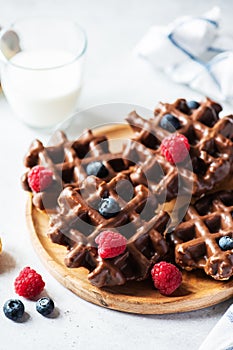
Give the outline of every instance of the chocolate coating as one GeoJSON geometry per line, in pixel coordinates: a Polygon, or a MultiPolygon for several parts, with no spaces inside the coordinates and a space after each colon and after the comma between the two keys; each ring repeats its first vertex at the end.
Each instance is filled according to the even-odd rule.
{"type": "MultiPolygon", "coordinates": [[[[184,99],[178,99],[174,104],[160,103],[155,110],[155,118],[147,120],[133,112],[126,118],[135,134],[134,141],[150,148],[154,158],[160,155],[159,148],[162,139],[172,134],[160,127],[160,122],[164,115],[168,114],[172,114],[179,120],[181,127],[178,131],[181,134],[185,135],[188,139],[190,146],[190,156],[191,164],[187,165],[187,162],[179,167],[179,173],[183,181],[189,189],[192,187],[192,196],[199,197],[209,191],[214,189],[230,179],[233,172],[233,117],[232,115],[219,119],[219,113],[221,110],[221,106],[208,98],[205,101],[201,102],[199,108],[195,110],[188,110],[185,112],[184,106],[186,102],[184,99]],[[150,143],[148,136],[149,131],[153,136],[154,140],[150,143]]],[[[143,163],[142,167],[146,167],[145,163],[143,163]]],[[[175,166],[173,173],[176,174],[175,166]]],[[[164,159],[163,163],[167,163],[164,159]]]]}
{"type": "Polygon", "coordinates": [[[203,197],[190,206],[184,219],[171,234],[171,238],[175,246],[175,257],[177,264],[187,270],[197,269],[204,269],[207,275],[211,276],[217,280],[228,280],[233,274],[233,249],[222,250],[218,242],[221,237],[228,236],[233,238],[233,191],[221,191],[203,197]]]}
{"type": "Polygon", "coordinates": [[[83,183],[82,188],[76,188],[68,187],[63,190],[59,198],[60,213],[51,217],[49,235],[53,242],[66,245],[68,248],[68,253],[66,257],[65,262],[68,267],[86,267],[90,272],[88,276],[89,281],[98,287],[120,285],[129,280],[142,280],[147,278],[152,264],[166,257],[169,248],[163,236],[169,223],[170,217],[166,212],[160,211],[158,215],[154,215],[158,205],[155,199],[149,192],[148,188],[142,185],[135,186],[135,194],[133,198],[127,202],[116,193],[116,184],[123,179],[127,179],[127,175],[119,174],[108,183],[98,180],[92,176],[88,177],[83,183]],[[114,229],[128,238],[127,247],[124,253],[117,257],[105,260],[98,257],[95,239],[104,228],[114,229]],[[104,218],[95,208],[95,204],[106,191],[113,198],[117,199],[122,209],[117,215],[111,218],[104,218]],[[88,196],[82,195],[82,191],[86,191],[88,196]]]}
{"type": "Polygon", "coordinates": [[[42,165],[53,171],[54,183],[46,190],[39,193],[33,193],[33,203],[38,209],[52,211],[48,234],[53,242],[66,246],[68,250],[64,263],[69,267],[86,267],[89,271],[88,278],[92,284],[99,287],[121,285],[130,280],[142,280],[146,279],[153,264],[167,258],[171,260],[175,251],[176,263],[187,270],[198,268],[204,269],[206,273],[216,279],[228,279],[233,273],[233,251],[222,251],[218,245],[219,238],[226,235],[233,238],[233,192],[226,191],[215,193],[220,187],[226,189],[233,174],[233,115],[218,119],[222,107],[208,98],[200,103],[197,109],[189,108],[186,100],[180,99],[172,104],[162,103],[155,109],[154,118],[144,119],[135,112],[130,113],[127,119],[134,133],[134,137],[124,144],[123,149],[116,154],[110,152],[106,136],[96,137],[90,130],[86,130],[81,137],[73,141],[69,141],[63,132],[57,132],[55,145],[45,147],[38,139],[33,142],[24,160],[27,170],[22,179],[23,189],[31,192],[27,179],[27,174],[34,165],[42,165]],[[190,144],[190,158],[177,166],[170,164],[160,153],[161,140],[170,135],[169,131],[160,127],[160,122],[165,114],[173,114],[179,123],[179,132],[187,137],[190,144]],[[94,238],[106,228],[118,231],[127,238],[127,250],[119,256],[111,259],[100,259],[94,238]],[[170,216],[160,208],[160,204],[175,199],[180,195],[191,195],[192,202],[183,221],[174,229],[170,235],[174,252],[172,252],[167,240],[167,232],[170,222],[170,216]],[[100,200],[111,196],[122,209],[110,218],[102,216],[98,211],[100,200]],[[98,161],[108,170],[101,179],[95,176],[88,176],[86,169],[88,164],[98,161]]]}

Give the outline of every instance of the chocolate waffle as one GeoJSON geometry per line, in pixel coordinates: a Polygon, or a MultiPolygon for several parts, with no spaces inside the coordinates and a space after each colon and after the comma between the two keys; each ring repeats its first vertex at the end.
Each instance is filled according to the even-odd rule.
{"type": "Polygon", "coordinates": [[[94,176],[87,177],[79,188],[67,187],[63,190],[59,198],[60,213],[51,217],[49,231],[49,236],[53,242],[67,246],[68,253],[64,261],[68,267],[85,267],[90,271],[88,278],[92,284],[99,287],[108,286],[121,285],[130,280],[144,280],[148,276],[151,266],[167,256],[169,248],[164,238],[164,234],[167,228],[170,218],[166,212],[160,211],[155,216],[155,212],[158,208],[158,203],[147,187],[141,184],[133,187],[129,175],[130,171],[118,174],[108,182],[101,180],[94,176]],[[98,251],[96,246],[95,238],[106,228],[119,232],[127,238],[127,247],[124,253],[114,258],[102,259],[98,256],[98,251]],[[114,217],[106,218],[101,215],[98,210],[98,204],[102,198],[113,197],[120,206],[120,210],[114,217]]]}
{"type": "MultiPolygon", "coordinates": [[[[192,172],[188,169],[192,168],[190,162],[186,162],[186,168],[179,168],[168,162],[160,153],[156,146],[154,151],[153,148],[156,144],[156,140],[153,141],[153,146],[146,142],[147,147],[142,143],[141,136],[144,132],[141,132],[139,136],[129,140],[124,144],[123,158],[130,163],[133,162],[134,166],[134,170],[130,175],[132,183],[136,185],[142,183],[149,187],[152,193],[156,196],[160,203],[168,202],[180,195],[180,196],[190,194],[192,193],[192,187],[193,179],[192,172]]],[[[152,140],[154,136],[148,133],[148,137],[152,140]]],[[[159,147],[160,142],[157,143],[159,147]]]]}
{"type": "Polygon", "coordinates": [[[45,190],[38,193],[33,193],[33,203],[38,209],[45,210],[55,210],[57,206],[57,199],[62,189],[68,185],[78,186],[87,175],[86,166],[93,161],[101,161],[107,170],[103,179],[107,181],[114,177],[116,173],[125,169],[125,164],[121,158],[121,154],[112,154],[109,150],[109,146],[107,138],[104,136],[94,136],[91,130],[86,130],[77,140],[71,141],[68,140],[64,132],[58,131],[54,137],[54,144],[51,146],[45,147],[41,141],[35,140],[30,147],[27,155],[25,156],[24,163],[27,168],[27,172],[22,176],[22,183],[24,190],[32,192],[28,184],[27,176],[31,168],[37,165],[41,165],[51,170],[54,175],[54,182],[45,190]]]}
{"type": "Polygon", "coordinates": [[[233,249],[222,250],[218,243],[220,238],[224,236],[233,237],[233,191],[221,191],[204,197],[198,200],[195,204],[190,206],[182,223],[179,224],[171,234],[171,239],[175,246],[175,258],[178,265],[187,270],[202,269],[216,280],[228,280],[233,274],[233,249]]]}
{"type": "MultiPolygon", "coordinates": [[[[159,147],[162,140],[169,135],[171,135],[171,131],[168,131],[161,127],[161,121],[164,115],[170,114],[176,118],[179,122],[178,129],[173,128],[172,131],[177,132],[186,136],[191,146],[190,153],[191,163],[187,168],[187,164],[182,164],[178,166],[181,179],[185,184],[193,183],[192,195],[196,197],[200,196],[208,191],[214,190],[230,179],[231,179],[233,171],[233,117],[232,115],[219,119],[220,105],[207,98],[206,100],[200,103],[198,109],[190,109],[184,99],[178,99],[174,104],[161,103],[155,110],[155,117],[147,120],[139,116],[136,112],[133,112],[126,118],[135,133],[134,144],[130,141],[127,147],[128,151],[136,153],[139,148],[138,144],[142,144],[151,149],[155,158],[159,153],[159,147]]],[[[170,173],[176,174],[177,170],[177,166],[170,166],[170,173]]],[[[158,162],[161,162],[161,167],[164,168],[164,162],[158,158],[158,162]]],[[[168,186],[169,181],[165,180],[166,186],[168,186]]]]}
{"type": "MultiPolygon", "coordinates": [[[[33,194],[33,203],[38,209],[55,210],[55,214],[51,216],[48,235],[53,242],[66,246],[68,250],[64,263],[70,268],[83,267],[89,270],[88,278],[91,283],[99,287],[121,285],[130,280],[140,281],[147,278],[152,265],[161,260],[167,259],[172,260],[172,255],[166,238],[171,237],[171,241],[174,246],[176,262],[183,268],[188,270],[200,268],[216,279],[227,279],[232,275],[231,252],[223,252],[218,246],[218,241],[221,236],[233,236],[231,232],[233,205],[228,196],[233,196],[231,192],[221,192],[198,199],[207,192],[214,191],[227,184],[233,173],[233,116],[228,116],[219,120],[221,106],[207,98],[197,109],[191,109],[183,98],[172,104],[160,104],[156,110],[154,118],[145,120],[133,112],[127,118],[135,136],[126,143],[120,153],[114,154],[110,152],[106,136],[96,137],[89,129],[76,141],[69,141],[63,132],[57,133],[57,141],[51,146],[45,147],[38,139],[33,143],[25,160],[25,164],[28,169],[23,178],[23,187],[30,192],[27,177],[28,171],[36,165],[42,165],[53,171],[54,177],[53,183],[45,191],[33,194]],[[176,130],[168,131],[161,127],[161,119],[168,113],[179,121],[177,131],[187,137],[191,146],[189,159],[177,165],[170,164],[161,154],[160,149],[161,140],[176,130]],[[124,253],[116,257],[104,259],[100,258],[95,239],[105,229],[119,232],[127,238],[127,247],[124,253]],[[170,224],[178,221],[170,218],[169,214],[161,209],[161,204],[179,198],[180,195],[189,195],[192,202],[182,223],[170,234],[170,224]],[[113,217],[107,218],[100,214],[99,205],[102,199],[112,197],[121,209],[113,217]],[[94,161],[99,161],[104,164],[107,171],[102,178],[87,174],[87,166],[94,161]]],[[[185,210],[178,202],[181,207],[178,212],[183,214],[185,210]]]]}

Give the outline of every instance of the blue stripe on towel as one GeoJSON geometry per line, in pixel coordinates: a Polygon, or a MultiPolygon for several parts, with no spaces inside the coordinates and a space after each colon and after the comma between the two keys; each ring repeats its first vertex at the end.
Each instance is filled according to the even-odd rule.
{"type": "MultiPolygon", "coordinates": [[[[212,79],[213,81],[217,86],[220,91],[221,91],[221,87],[219,82],[213,73],[211,69],[213,62],[209,64],[199,59],[199,58],[195,56],[179,44],[174,38],[176,28],[177,28],[181,26],[185,23],[189,21],[187,20],[186,20],[178,25],[173,31],[168,34],[168,38],[174,46],[178,48],[180,50],[187,56],[192,60],[201,65],[208,73],[212,79]]],[[[217,22],[206,18],[196,17],[196,19],[199,19],[207,22],[215,26],[216,27],[218,27],[218,23],[217,22]]]]}

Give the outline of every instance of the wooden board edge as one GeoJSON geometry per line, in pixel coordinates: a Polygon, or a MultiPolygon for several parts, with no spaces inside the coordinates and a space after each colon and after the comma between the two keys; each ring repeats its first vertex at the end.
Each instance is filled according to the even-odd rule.
{"type": "Polygon", "coordinates": [[[164,314],[179,313],[193,311],[215,305],[230,298],[233,293],[233,287],[227,289],[223,289],[217,297],[215,296],[206,297],[196,301],[195,308],[192,300],[185,300],[181,299],[176,301],[176,307],[174,310],[174,304],[166,301],[161,309],[161,304],[153,303],[149,305],[144,303],[140,298],[132,302],[131,298],[128,298],[124,295],[117,294],[117,303],[115,299],[115,294],[111,294],[92,285],[88,281],[84,283],[78,279],[74,281],[68,274],[64,274],[65,266],[64,267],[55,261],[53,261],[42,244],[36,232],[33,220],[32,213],[33,204],[32,206],[31,196],[27,199],[26,210],[26,221],[32,243],[41,261],[56,280],[81,298],[96,305],[115,310],[128,313],[143,314],[147,315],[152,314],[159,315],[164,314]]]}

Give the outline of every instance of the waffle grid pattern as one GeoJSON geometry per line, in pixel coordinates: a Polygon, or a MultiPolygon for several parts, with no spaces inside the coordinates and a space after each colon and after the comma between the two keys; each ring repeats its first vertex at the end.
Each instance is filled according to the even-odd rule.
{"type": "Polygon", "coordinates": [[[131,193],[132,198],[126,197],[130,192],[128,187],[130,183],[128,175],[120,173],[115,176],[111,181],[107,182],[100,180],[93,176],[89,176],[83,183],[81,188],[68,187],[64,189],[59,198],[59,203],[61,211],[58,215],[52,216],[50,226],[49,234],[53,242],[66,245],[70,248],[65,261],[68,267],[78,267],[82,266],[87,268],[91,271],[88,277],[91,282],[99,287],[124,284],[128,280],[140,280],[146,278],[153,263],[166,256],[168,252],[168,246],[163,236],[167,227],[170,218],[168,214],[162,211],[158,215],[154,215],[158,205],[154,196],[150,196],[148,188],[142,185],[137,185],[131,193]],[[120,232],[126,236],[128,240],[126,252],[119,257],[108,259],[102,259],[98,257],[95,239],[101,231],[107,228],[120,232]],[[99,201],[106,196],[111,197],[117,200],[121,208],[120,212],[114,217],[107,219],[100,215],[97,209],[99,201]]]}
{"type": "MultiPolygon", "coordinates": [[[[192,110],[189,109],[184,99],[179,99],[174,104],[162,103],[155,109],[155,114],[154,118],[145,120],[134,112],[133,112],[126,118],[135,133],[134,141],[143,144],[151,149],[155,157],[159,150],[160,141],[167,137],[171,133],[160,127],[161,120],[165,114],[173,114],[179,121],[182,127],[176,131],[187,137],[191,147],[190,153],[191,165],[183,164],[179,165],[179,172],[185,184],[193,182],[193,196],[198,197],[205,193],[214,189],[228,179],[233,170],[233,116],[231,115],[219,120],[219,114],[221,110],[221,106],[209,99],[201,102],[199,108],[192,110]]],[[[176,168],[174,165],[174,173],[176,168]]]]}
{"type": "Polygon", "coordinates": [[[177,264],[188,270],[199,268],[203,268],[207,274],[218,280],[229,279],[233,273],[233,250],[229,250],[223,251],[219,246],[218,242],[221,237],[225,236],[229,236],[233,238],[233,191],[223,191],[210,195],[208,195],[197,201],[195,204],[190,206],[185,217],[183,222],[176,228],[172,234],[172,239],[175,245],[175,257],[177,264]]]}
{"type": "Polygon", "coordinates": [[[45,191],[33,194],[33,204],[40,210],[52,211],[48,235],[53,242],[66,246],[68,250],[65,260],[67,267],[86,267],[89,271],[88,278],[92,284],[101,287],[121,285],[130,280],[143,280],[147,278],[152,264],[165,259],[171,260],[174,252],[176,263],[181,267],[188,270],[200,268],[215,279],[228,279],[233,273],[233,251],[221,251],[218,242],[219,238],[226,235],[233,238],[233,192],[216,192],[228,185],[233,173],[233,115],[219,119],[221,106],[209,99],[202,101],[197,109],[190,109],[183,98],[172,104],[162,103],[155,109],[153,118],[144,119],[135,112],[130,113],[127,120],[134,133],[134,137],[125,143],[122,150],[116,154],[110,152],[106,136],[95,137],[91,130],[86,130],[80,138],[70,142],[62,131],[57,133],[54,145],[46,147],[38,140],[33,142],[24,160],[27,170],[22,179],[24,190],[31,191],[27,181],[27,174],[34,165],[43,165],[54,172],[54,183],[45,191]],[[177,131],[187,137],[191,146],[190,158],[176,166],[169,163],[160,153],[161,140],[172,134],[159,126],[164,114],[171,114],[179,120],[180,127],[177,131]],[[105,229],[115,230],[123,234],[128,240],[126,251],[118,257],[107,259],[101,259],[94,239],[105,229]],[[183,221],[173,230],[169,225],[171,221],[170,215],[161,209],[161,203],[166,203],[187,194],[192,202],[183,221]],[[100,200],[111,196],[117,202],[121,209],[114,217],[106,219],[98,211],[100,200]],[[95,176],[88,176],[86,166],[93,161],[101,161],[107,170],[107,175],[101,179],[95,176]],[[172,250],[168,240],[169,236],[172,242],[172,250]]]}

